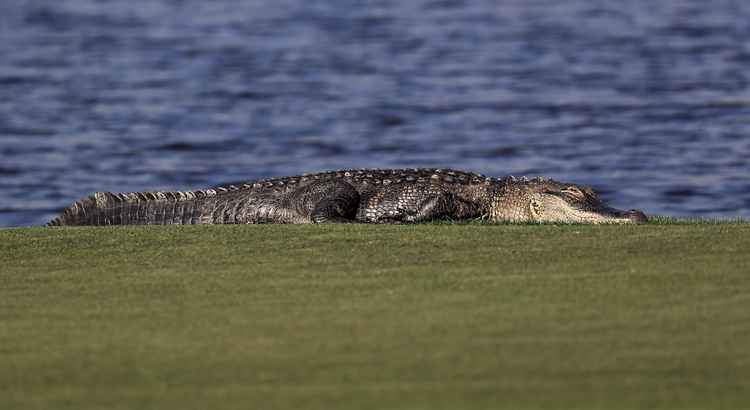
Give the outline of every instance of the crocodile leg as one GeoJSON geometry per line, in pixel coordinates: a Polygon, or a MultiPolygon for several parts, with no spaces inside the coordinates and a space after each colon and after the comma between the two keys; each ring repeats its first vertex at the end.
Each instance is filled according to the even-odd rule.
{"type": "Polygon", "coordinates": [[[481,216],[482,211],[475,203],[464,200],[451,193],[442,193],[428,196],[421,201],[415,213],[405,214],[403,218],[404,222],[421,222],[442,219],[449,219],[462,220],[474,218],[481,216]]]}
{"type": "Polygon", "coordinates": [[[355,218],[359,206],[360,196],[354,187],[348,183],[336,181],[325,183],[323,189],[324,195],[315,203],[310,215],[313,223],[352,223],[356,222],[355,218]]]}
{"type": "Polygon", "coordinates": [[[311,214],[311,219],[313,223],[355,223],[354,215],[356,215],[357,205],[352,207],[350,201],[347,199],[342,200],[328,199],[324,199],[317,203],[311,214]]]}
{"type": "Polygon", "coordinates": [[[359,192],[350,184],[343,181],[329,181],[317,181],[301,187],[289,193],[281,205],[285,207],[296,208],[296,213],[300,215],[309,215],[311,223],[354,223],[360,200],[359,192]]]}
{"type": "Polygon", "coordinates": [[[484,212],[481,204],[466,200],[450,192],[422,194],[415,191],[406,191],[405,194],[401,194],[389,196],[376,194],[365,198],[357,219],[365,222],[390,224],[423,222],[438,219],[469,219],[481,216],[484,212]]]}

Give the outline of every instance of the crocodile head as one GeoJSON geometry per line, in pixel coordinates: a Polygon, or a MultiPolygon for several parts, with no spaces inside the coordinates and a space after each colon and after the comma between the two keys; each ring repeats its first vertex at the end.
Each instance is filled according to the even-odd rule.
{"type": "Polygon", "coordinates": [[[639,210],[622,211],[608,206],[592,188],[583,186],[539,178],[531,180],[507,180],[495,194],[489,212],[491,219],[497,221],[556,223],[586,223],[591,224],[614,223],[642,223],[648,220],[645,214],[639,210]]]}

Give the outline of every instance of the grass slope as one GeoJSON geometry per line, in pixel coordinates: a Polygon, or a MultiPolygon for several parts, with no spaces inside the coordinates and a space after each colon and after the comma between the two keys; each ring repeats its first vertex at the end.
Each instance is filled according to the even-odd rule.
{"type": "Polygon", "coordinates": [[[218,226],[34,229],[0,230],[0,408],[216,409],[275,408],[359,409],[633,408],[748,408],[750,400],[750,224],[689,224],[666,221],[643,226],[459,225],[383,226],[218,226]]]}

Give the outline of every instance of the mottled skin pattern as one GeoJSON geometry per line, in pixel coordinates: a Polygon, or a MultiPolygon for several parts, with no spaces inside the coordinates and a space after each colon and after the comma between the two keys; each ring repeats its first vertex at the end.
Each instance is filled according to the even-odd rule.
{"type": "Polygon", "coordinates": [[[414,223],[440,219],[463,220],[480,218],[496,221],[568,223],[636,223],[645,221],[646,217],[640,210],[622,211],[606,206],[591,188],[545,179],[488,178],[479,174],[447,169],[396,169],[392,170],[346,170],[270,179],[189,192],[97,193],[72,205],[47,225],[209,224],[302,223],[414,223]]]}

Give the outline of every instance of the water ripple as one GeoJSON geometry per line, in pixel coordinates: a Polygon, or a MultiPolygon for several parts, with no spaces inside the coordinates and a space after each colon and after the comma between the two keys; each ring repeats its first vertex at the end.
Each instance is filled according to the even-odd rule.
{"type": "Polygon", "coordinates": [[[750,217],[750,75],[746,69],[750,56],[750,3],[686,1],[542,1],[475,2],[451,0],[352,2],[233,1],[109,2],[41,0],[15,3],[0,18],[0,144],[0,225],[41,224],[61,207],[95,190],[121,191],[196,188],[262,177],[336,168],[437,166],[463,168],[491,175],[538,174],[595,185],[617,205],[677,216],[750,217]]]}

